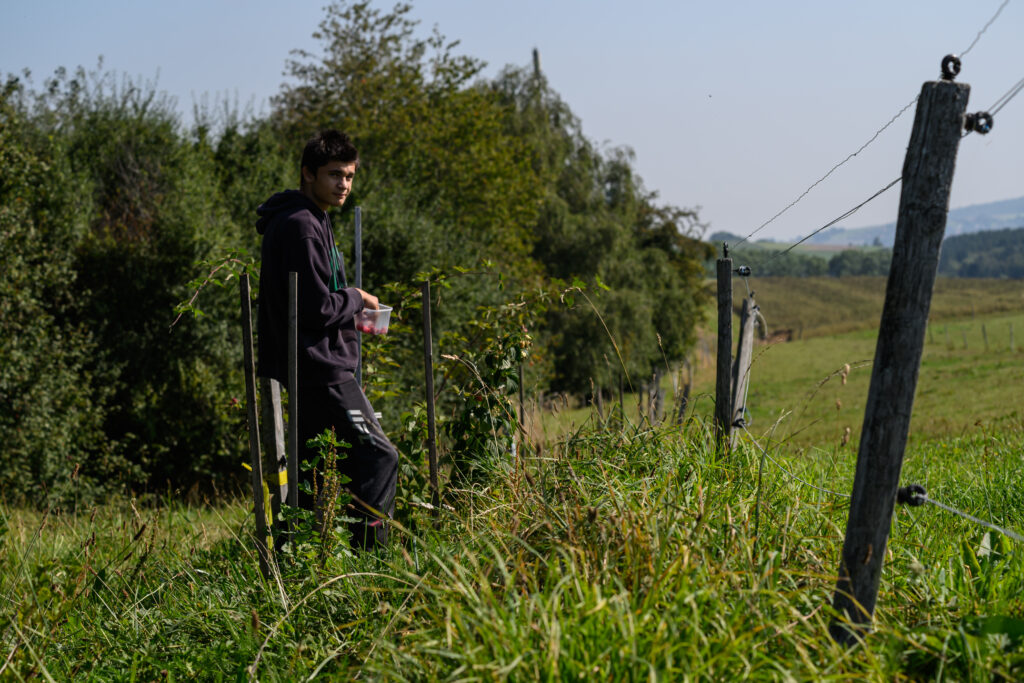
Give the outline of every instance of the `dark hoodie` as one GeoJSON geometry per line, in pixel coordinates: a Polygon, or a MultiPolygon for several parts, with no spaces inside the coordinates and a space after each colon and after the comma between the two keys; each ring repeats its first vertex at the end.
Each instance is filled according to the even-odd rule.
{"type": "Polygon", "coordinates": [[[329,216],[298,190],[287,190],[273,195],[257,209],[259,219],[256,225],[258,232],[263,235],[258,318],[258,374],[287,384],[288,272],[298,272],[298,381],[301,386],[327,386],[339,383],[355,371],[358,355],[358,342],[353,318],[363,307],[361,296],[355,288],[348,288],[342,262],[335,245],[329,216]]]}

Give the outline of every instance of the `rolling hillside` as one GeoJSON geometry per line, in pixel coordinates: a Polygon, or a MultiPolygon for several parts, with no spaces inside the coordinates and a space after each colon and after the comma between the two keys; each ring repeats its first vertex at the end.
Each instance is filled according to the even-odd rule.
{"type": "MultiPolygon", "coordinates": [[[[945,234],[947,238],[955,236],[1007,228],[1024,227],[1024,196],[1018,198],[968,206],[950,210],[945,234]]],[[[869,245],[875,243],[876,238],[884,247],[893,245],[896,224],[893,222],[881,225],[858,228],[850,228],[836,227],[825,231],[807,241],[812,244],[827,245],[869,245]]]]}

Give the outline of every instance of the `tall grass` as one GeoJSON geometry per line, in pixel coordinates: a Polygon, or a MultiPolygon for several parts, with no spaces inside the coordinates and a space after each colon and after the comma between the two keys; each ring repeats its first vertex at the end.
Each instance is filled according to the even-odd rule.
{"type": "MultiPolygon", "coordinates": [[[[1001,537],[932,507],[896,510],[874,630],[858,648],[842,650],[828,636],[830,605],[847,511],[846,501],[806,486],[765,461],[747,439],[727,459],[715,455],[705,424],[691,421],[684,429],[579,430],[560,440],[489,464],[481,484],[457,492],[437,525],[415,515],[387,552],[334,559],[325,568],[282,560],[280,576],[263,581],[246,532],[251,524],[243,503],[224,507],[136,509],[116,504],[82,516],[41,515],[1,508],[3,527],[0,567],[2,678],[66,680],[300,680],[317,676],[346,680],[769,680],[1016,679],[1024,675],[1021,553],[1001,537]]],[[[1024,431],[1019,423],[916,446],[908,455],[905,480],[924,483],[935,498],[1018,530],[1024,529],[1024,475],[1019,464],[1024,431]]],[[[831,456],[797,457],[756,433],[775,459],[803,480],[849,492],[853,470],[831,456]]]]}

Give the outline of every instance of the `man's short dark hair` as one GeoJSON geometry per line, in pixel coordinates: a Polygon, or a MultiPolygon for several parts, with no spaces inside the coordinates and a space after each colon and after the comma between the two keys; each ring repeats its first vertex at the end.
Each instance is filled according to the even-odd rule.
{"type": "Polygon", "coordinates": [[[320,132],[308,141],[302,154],[301,167],[310,169],[315,175],[320,168],[333,161],[348,163],[354,162],[358,164],[359,158],[358,152],[347,134],[333,129],[329,129],[320,132]]]}

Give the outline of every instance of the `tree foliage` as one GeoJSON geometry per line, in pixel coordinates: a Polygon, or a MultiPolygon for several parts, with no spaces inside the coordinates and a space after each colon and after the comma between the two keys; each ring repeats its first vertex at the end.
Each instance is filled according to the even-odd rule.
{"type": "Polygon", "coordinates": [[[1002,230],[988,231],[950,237],[943,241],[939,266],[940,274],[953,277],[1024,278],[1024,228],[1007,228],[1002,230]]]}

